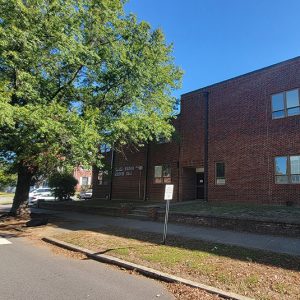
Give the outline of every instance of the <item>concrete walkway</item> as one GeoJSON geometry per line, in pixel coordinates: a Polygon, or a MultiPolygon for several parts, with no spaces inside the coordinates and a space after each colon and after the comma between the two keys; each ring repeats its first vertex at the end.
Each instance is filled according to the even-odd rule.
{"type": "MultiPolygon", "coordinates": [[[[279,253],[283,253],[298,256],[300,256],[300,238],[295,238],[274,236],[241,232],[196,226],[191,226],[172,224],[168,224],[168,234],[185,237],[198,240],[202,240],[232,245],[269,251],[279,253]]],[[[43,213],[52,214],[56,216],[70,221],[72,220],[76,222],[68,222],[62,227],[65,229],[74,230],[99,228],[107,226],[115,226],[133,229],[146,232],[161,233],[163,232],[163,224],[158,222],[144,221],[115,217],[110,217],[86,214],[71,212],[54,211],[38,209],[34,209],[34,211],[43,213]]]]}

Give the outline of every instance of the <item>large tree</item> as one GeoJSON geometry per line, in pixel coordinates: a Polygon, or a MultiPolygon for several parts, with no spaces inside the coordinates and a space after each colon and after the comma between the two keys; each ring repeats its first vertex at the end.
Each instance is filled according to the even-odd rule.
{"type": "Polygon", "coordinates": [[[148,23],[138,21],[134,15],[125,15],[123,8],[126,1],[122,0],[0,0],[0,161],[9,162],[15,169],[18,175],[16,192],[11,212],[16,215],[27,200],[30,186],[34,179],[41,174],[49,174],[66,165],[89,164],[100,164],[99,145],[116,143],[120,145],[130,143],[137,144],[163,136],[170,136],[172,129],[170,120],[175,102],[171,92],[180,85],[182,73],[174,64],[172,53],[172,46],[167,44],[161,30],[152,30],[148,23]]]}

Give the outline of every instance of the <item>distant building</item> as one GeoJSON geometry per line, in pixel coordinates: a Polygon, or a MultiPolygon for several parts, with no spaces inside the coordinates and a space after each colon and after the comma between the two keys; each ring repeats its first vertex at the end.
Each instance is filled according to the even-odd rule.
{"type": "Polygon", "coordinates": [[[166,143],[151,143],[138,150],[126,148],[125,155],[110,151],[106,153],[107,165],[113,166],[112,170],[94,170],[93,183],[93,197],[97,199],[104,198],[143,201],[163,201],[164,185],[170,183],[175,185],[174,201],[202,199],[210,201],[240,202],[270,204],[300,203],[300,106],[299,99],[300,77],[300,56],[271,66],[184,94],[181,98],[181,112],[174,121],[178,138],[166,143]]]}
{"type": "Polygon", "coordinates": [[[92,181],[92,168],[82,167],[81,166],[79,167],[74,168],[73,176],[77,179],[78,183],[76,187],[76,190],[79,191],[83,189],[87,189],[91,187],[92,181]]]}

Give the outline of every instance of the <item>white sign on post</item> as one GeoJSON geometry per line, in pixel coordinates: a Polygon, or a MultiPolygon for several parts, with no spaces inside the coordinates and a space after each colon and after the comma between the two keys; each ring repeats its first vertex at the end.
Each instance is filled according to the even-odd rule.
{"type": "Polygon", "coordinates": [[[164,200],[172,200],[173,198],[174,185],[172,184],[167,184],[165,187],[165,191],[164,200]]]}
{"type": "Polygon", "coordinates": [[[174,185],[172,184],[167,184],[165,187],[165,191],[164,200],[166,200],[166,210],[165,217],[164,230],[163,239],[162,243],[165,244],[166,242],[167,232],[167,228],[168,218],[169,210],[170,200],[174,199],[173,198],[174,185]]]}

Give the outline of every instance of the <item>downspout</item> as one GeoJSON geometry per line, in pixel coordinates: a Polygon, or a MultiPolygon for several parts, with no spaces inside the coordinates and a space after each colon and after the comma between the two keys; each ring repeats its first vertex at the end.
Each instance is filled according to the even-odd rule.
{"type": "Polygon", "coordinates": [[[177,176],[178,176],[177,183],[178,187],[177,185],[177,202],[180,202],[180,173],[181,175],[180,170],[180,162],[178,159],[177,166],[178,167],[177,176]]]}
{"type": "Polygon", "coordinates": [[[110,168],[111,172],[110,177],[110,189],[109,198],[110,202],[112,200],[113,184],[114,163],[115,159],[115,152],[112,147],[111,152],[111,161],[110,168]]]}
{"type": "Polygon", "coordinates": [[[149,161],[149,142],[146,147],[146,156],[145,171],[144,188],[144,190],[143,201],[147,201],[147,197],[148,183],[148,177],[149,161]]]}
{"type": "Polygon", "coordinates": [[[205,100],[205,106],[204,125],[204,201],[208,202],[208,152],[209,132],[209,93],[207,92],[203,92],[203,93],[205,100]]]}
{"type": "Polygon", "coordinates": [[[181,140],[179,141],[178,150],[178,160],[177,164],[178,170],[177,174],[178,176],[177,185],[178,183],[177,192],[177,202],[181,201],[180,198],[180,189],[181,177],[180,179],[181,171],[180,157],[181,153],[181,140]]]}

